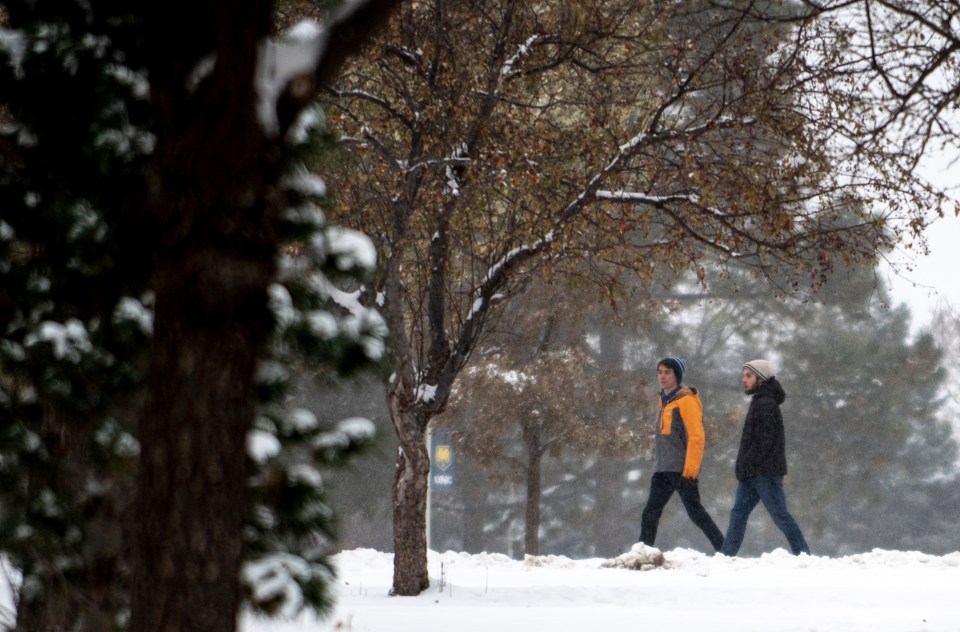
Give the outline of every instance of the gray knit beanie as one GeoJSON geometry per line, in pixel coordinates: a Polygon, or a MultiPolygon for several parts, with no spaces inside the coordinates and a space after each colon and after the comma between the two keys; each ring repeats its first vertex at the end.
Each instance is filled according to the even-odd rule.
{"type": "Polygon", "coordinates": [[[757,375],[761,380],[766,381],[775,376],[772,365],[767,360],[757,359],[749,362],[744,365],[743,368],[748,369],[757,375]]]}

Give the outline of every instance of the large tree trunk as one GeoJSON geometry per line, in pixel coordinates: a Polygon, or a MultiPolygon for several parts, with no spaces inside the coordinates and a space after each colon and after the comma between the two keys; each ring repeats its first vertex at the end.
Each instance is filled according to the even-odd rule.
{"type": "Polygon", "coordinates": [[[133,632],[162,631],[233,632],[241,598],[239,582],[245,502],[245,439],[254,415],[253,376],[257,344],[252,327],[225,314],[205,324],[190,317],[198,286],[178,294],[171,285],[158,294],[153,367],[150,382],[151,400],[141,422],[140,516],[137,542],[132,625],[133,632]]]}
{"type": "Polygon", "coordinates": [[[390,415],[398,436],[399,444],[393,492],[394,563],[393,594],[404,596],[416,596],[429,587],[426,523],[427,501],[430,462],[426,439],[427,416],[401,405],[401,395],[395,391],[390,391],[387,396],[390,415]]]}
{"type": "Polygon", "coordinates": [[[270,29],[270,2],[235,2],[224,16],[216,4],[198,8],[181,1],[157,7],[147,40],[151,73],[151,95],[157,115],[157,145],[147,178],[151,185],[145,207],[156,244],[154,337],[147,384],[148,396],[140,424],[141,460],[137,537],[135,542],[131,632],[233,632],[241,600],[239,576],[245,508],[245,440],[255,414],[254,374],[258,352],[268,327],[266,290],[275,275],[276,239],[272,226],[276,214],[279,146],[267,139],[256,117],[253,81],[258,44],[270,29]],[[184,88],[200,57],[210,50],[217,64],[205,82],[191,92],[184,88]]]}

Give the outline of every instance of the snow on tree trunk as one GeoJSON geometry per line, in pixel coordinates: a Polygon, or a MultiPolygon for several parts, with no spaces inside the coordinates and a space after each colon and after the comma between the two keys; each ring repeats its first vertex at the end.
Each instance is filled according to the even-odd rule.
{"type": "Polygon", "coordinates": [[[426,429],[428,417],[418,410],[402,405],[403,399],[397,390],[391,390],[387,396],[390,415],[399,440],[399,444],[393,491],[394,566],[393,593],[402,596],[416,596],[429,587],[426,522],[428,483],[430,464],[428,449],[426,443],[426,429]]]}

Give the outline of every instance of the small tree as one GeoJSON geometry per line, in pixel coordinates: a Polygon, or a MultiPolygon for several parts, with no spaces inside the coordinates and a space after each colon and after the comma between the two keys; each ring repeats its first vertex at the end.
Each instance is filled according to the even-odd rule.
{"type": "Polygon", "coordinates": [[[624,458],[634,456],[649,439],[648,426],[641,421],[655,410],[655,404],[644,388],[645,382],[622,368],[601,369],[588,348],[585,311],[602,311],[587,300],[568,300],[565,311],[555,310],[562,292],[556,287],[526,294],[502,326],[478,352],[475,364],[465,372],[452,395],[444,420],[459,420],[454,431],[460,452],[475,459],[494,481],[521,483],[526,489],[524,553],[539,555],[539,540],[543,457],[573,454],[581,458],[593,455],[624,458]]]}
{"type": "Polygon", "coordinates": [[[349,150],[338,165],[324,165],[339,192],[334,217],[373,236],[384,259],[365,300],[380,303],[391,331],[392,378],[386,385],[388,407],[400,445],[394,489],[394,592],[413,596],[428,587],[425,526],[428,460],[424,434],[430,420],[445,409],[455,383],[500,305],[541,267],[580,272],[586,268],[615,295],[616,265],[647,279],[660,266],[703,271],[701,264],[710,252],[724,261],[752,266],[757,273],[785,281],[785,290],[822,285],[835,260],[871,258],[877,249],[922,228],[929,200],[878,154],[872,170],[846,171],[830,151],[829,104],[807,99],[797,60],[810,44],[805,29],[771,28],[751,15],[752,2],[720,7],[710,2],[654,4],[629,0],[598,0],[577,4],[481,0],[463,3],[424,2],[405,5],[374,45],[344,72],[325,100],[349,150]],[[890,200],[880,212],[849,215],[849,196],[890,200]],[[578,268],[583,261],[612,264],[578,268]]]}

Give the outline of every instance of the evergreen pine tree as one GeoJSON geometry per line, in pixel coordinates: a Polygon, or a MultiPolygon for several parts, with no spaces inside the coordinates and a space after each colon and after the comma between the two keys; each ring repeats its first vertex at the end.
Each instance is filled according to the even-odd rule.
{"type": "MultiPolygon", "coordinates": [[[[8,2],[0,4],[0,288],[0,552],[20,571],[17,629],[125,629],[131,621],[131,551],[144,530],[134,503],[139,495],[137,470],[143,445],[140,430],[156,318],[155,303],[157,262],[170,244],[159,243],[143,202],[157,184],[146,177],[158,140],[154,134],[157,108],[142,39],[150,9],[120,2],[8,2]]],[[[249,607],[265,612],[291,614],[305,607],[325,609],[331,572],[325,556],[335,526],[315,467],[337,465],[371,438],[371,424],[355,419],[334,425],[305,410],[289,410],[290,382],[307,365],[338,373],[364,367],[382,356],[386,331],[380,316],[356,302],[354,293],[376,263],[373,248],[363,236],[326,225],[315,201],[326,193],[319,178],[304,175],[301,162],[325,148],[319,111],[306,110],[284,138],[279,166],[285,176],[273,194],[287,210],[270,228],[279,256],[278,275],[269,286],[268,328],[257,357],[257,421],[248,438],[248,479],[235,482],[248,487],[242,579],[249,607]]]]}

